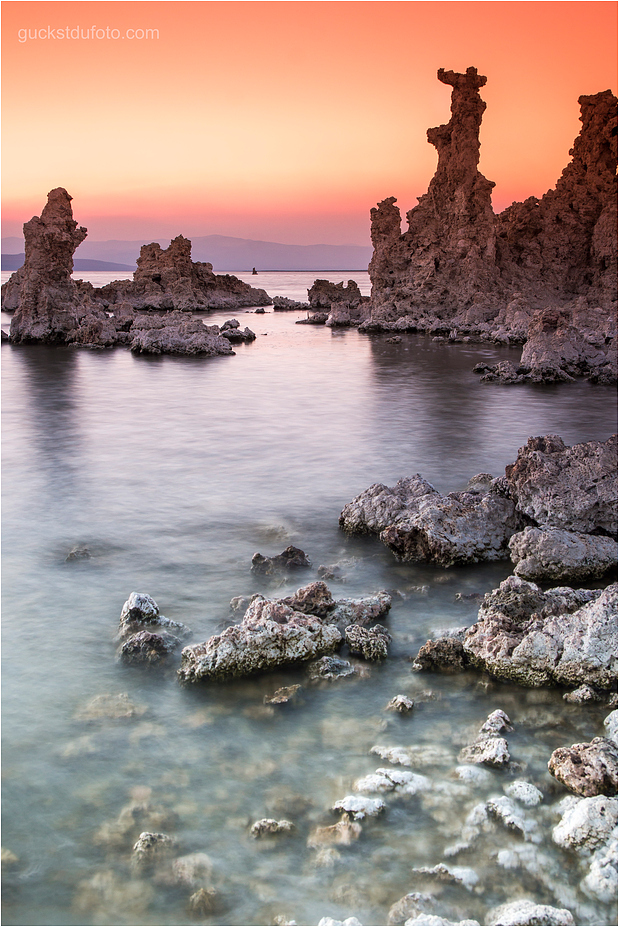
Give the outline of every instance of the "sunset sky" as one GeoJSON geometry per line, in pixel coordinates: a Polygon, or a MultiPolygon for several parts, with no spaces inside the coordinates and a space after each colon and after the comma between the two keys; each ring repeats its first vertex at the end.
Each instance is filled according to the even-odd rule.
{"type": "Polygon", "coordinates": [[[63,185],[73,197],[74,214],[93,240],[220,234],[293,243],[367,244],[370,208],[387,196],[396,196],[403,215],[426,189],[436,165],[436,151],[426,141],[426,129],[449,121],[450,89],[435,79],[438,67],[462,71],[471,65],[487,76],[480,170],[495,183],[494,210],[554,186],[580,128],[578,96],[616,88],[616,2],[237,2],[29,2],[6,0],[2,3],[2,169],[3,235],[19,235],[23,222],[41,211],[50,188],[63,185]],[[155,29],[159,37],[133,37],[155,29]]]}

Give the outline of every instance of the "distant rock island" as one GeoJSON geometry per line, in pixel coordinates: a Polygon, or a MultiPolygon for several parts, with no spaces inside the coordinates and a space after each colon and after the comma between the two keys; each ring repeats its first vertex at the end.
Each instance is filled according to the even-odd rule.
{"type": "Polygon", "coordinates": [[[487,377],[515,382],[526,378],[541,381],[570,379],[581,374],[602,383],[617,381],[617,99],[609,90],[580,98],[582,129],[570,152],[572,159],[553,188],[540,199],[532,196],[495,216],[491,202],[492,183],[478,171],[480,126],[486,105],[478,93],[488,80],[471,67],[464,74],[439,69],[438,80],[452,87],[450,122],[428,130],[428,141],[438,149],[438,167],[427,192],[407,214],[408,229],[402,234],[400,212],[392,195],[371,211],[371,234],[374,250],[369,269],[372,284],[369,317],[360,327],[366,331],[421,331],[454,340],[485,340],[507,343],[526,343],[519,369],[509,364],[485,370],[487,377]]]}

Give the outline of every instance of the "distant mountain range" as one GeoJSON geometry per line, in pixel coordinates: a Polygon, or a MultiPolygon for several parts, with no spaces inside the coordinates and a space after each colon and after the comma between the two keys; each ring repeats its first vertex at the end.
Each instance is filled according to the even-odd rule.
{"type": "MultiPolygon", "coordinates": [[[[74,259],[74,271],[82,271],[86,272],[93,271],[127,271],[134,272],[135,266],[126,264],[89,259],[74,259]]],[[[12,254],[8,253],[2,253],[1,258],[1,269],[4,271],[14,271],[20,268],[24,262],[25,258],[25,253],[12,254]]]]}
{"type": "MultiPolygon", "coordinates": [[[[295,245],[214,235],[192,238],[192,256],[194,261],[207,261],[213,264],[215,272],[236,271],[249,271],[254,267],[259,271],[353,271],[366,270],[372,254],[371,246],[317,244],[313,245],[295,245]]],[[[122,240],[94,241],[85,240],[77,249],[74,264],[76,271],[113,270],[134,270],[141,246],[147,241],[126,241],[122,240]]],[[[2,270],[16,270],[23,262],[24,239],[16,237],[2,238],[2,270]]],[[[170,239],[155,239],[163,247],[167,247],[170,239]]]]}

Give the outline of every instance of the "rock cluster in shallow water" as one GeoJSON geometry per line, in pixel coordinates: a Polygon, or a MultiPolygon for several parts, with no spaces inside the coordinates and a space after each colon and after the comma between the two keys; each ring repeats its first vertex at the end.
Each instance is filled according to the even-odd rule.
{"type": "Polygon", "coordinates": [[[230,275],[214,275],[211,264],[191,262],[191,241],[179,236],[165,250],[155,243],[143,246],[133,280],[116,281],[100,288],[72,279],[73,254],[88,232],[73,219],[70,196],[64,188],[57,188],[48,193],[48,201],[40,217],[34,217],[24,225],[25,245],[25,263],[2,287],[2,309],[14,313],[9,338],[12,344],[37,343],[82,345],[92,347],[128,346],[136,353],[161,354],[194,354],[208,356],[233,354],[231,342],[252,341],[256,336],[247,328],[242,332],[237,321],[231,320],[222,326],[205,326],[200,319],[193,319],[186,314],[192,310],[229,309],[269,304],[270,299],[264,290],[258,290],[230,275]],[[164,314],[153,315],[152,309],[164,314]]]}

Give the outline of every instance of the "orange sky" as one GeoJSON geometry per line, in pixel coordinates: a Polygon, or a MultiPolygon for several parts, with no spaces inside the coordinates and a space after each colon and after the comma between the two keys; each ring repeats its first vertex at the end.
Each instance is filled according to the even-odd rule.
{"type": "Polygon", "coordinates": [[[64,185],[73,197],[74,215],[94,239],[221,234],[305,244],[322,242],[366,244],[369,232],[369,209],[379,200],[394,194],[404,215],[426,189],[436,165],[436,152],[426,141],[426,128],[449,121],[450,89],[435,80],[438,67],[463,71],[472,64],[487,76],[480,170],[497,184],[493,203],[498,211],[516,199],[543,194],[559,177],[580,127],[577,96],[616,87],[617,6],[615,2],[265,2],[29,2],[6,0],[2,3],[2,74],[3,235],[19,235],[23,222],[41,211],[49,189],[64,185]],[[59,30],[92,29],[106,30],[156,29],[160,38],[58,38],[59,30]]]}

